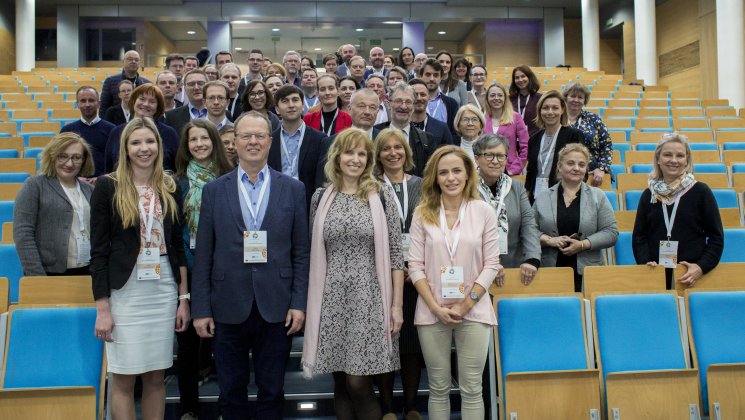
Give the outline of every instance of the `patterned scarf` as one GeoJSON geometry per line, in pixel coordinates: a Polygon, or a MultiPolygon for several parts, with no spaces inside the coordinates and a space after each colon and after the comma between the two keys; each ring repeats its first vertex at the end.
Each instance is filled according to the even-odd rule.
{"type": "Polygon", "coordinates": [[[509,192],[511,190],[512,178],[504,174],[497,180],[496,189],[496,194],[492,194],[491,190],[482,177],[481,176],[478,189],[482,200],[491,205],[497,213],[498,221],[498,225],[500,229],[500,234],[507,235],[509,230],[506,206],[504,201],[506,196],[509,192]]]}
{"type": "Polygon", "coordinates": [[[199,220],[202,192],[204,185],[217,178],[213,172],[214,163],[210,162],[207,168],[200,165],[193,159],[189,163],[187,169],[187,177],[189,181],[189,191],[186,196],[184,203],[184,208],[188,223],[190,233],[196,233],[199,220]]]}
{"type": "Polygon", "coordinates": [[[651,178],[648,180],[648,184],[651,194],[651,203],[653,204],[659,201],[664,204],[668,205],[672,204],[680,193],[688,190],[688,188],[696,182],[693,175],[694,174],[686,173],[669,184],[665,183],[663,179],[655,179],[651,178]]]}

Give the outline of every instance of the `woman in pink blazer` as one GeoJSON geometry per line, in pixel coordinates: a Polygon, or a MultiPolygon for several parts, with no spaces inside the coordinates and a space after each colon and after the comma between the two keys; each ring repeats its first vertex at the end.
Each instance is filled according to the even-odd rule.
{"type": "Polygon", "coordinates": [[[419,295],[414,322],[417,328],[422,350],[428,373],[430,392],[428,408],[429,419],[450,419],[449,393],[450,387],[450,343],[455,336],[458,359],[458,377],[462,404],[461,410],[463,419],[483,419],[482,374],[486,361],[490,331],[496,320],[488,294],[488,288],[502,268],[499,264],[499,241],[496,214],[487,204],[480,200],[477,188],[479,181],[474,162],[460,147],[445,146],[438,149],[430,159],[424,171],[420,203],[416,209],[411,227],[411,240],[409,266],[409,276],[419,295]]]}
{"type": "Polygon", "coordinates": [[[502,85],[497,83],[490,86],[486,92],[485,123],[484,132],[503,136],[509,141],[509,148],[506,171],[509,176],[521,174],[527,162],[529,134],[527,127],[521,115],[513,110],[512,105],[507,94],[507,89],[502,85]]]}

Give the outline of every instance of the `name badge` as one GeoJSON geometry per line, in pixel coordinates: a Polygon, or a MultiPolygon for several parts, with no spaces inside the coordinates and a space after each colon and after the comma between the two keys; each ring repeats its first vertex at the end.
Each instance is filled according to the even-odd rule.
{"type": "Polygon", "coordinates": [[[244,231],[244,263],[268,263],[267,254],[267,231],[244,231]]]}
{"type": "Polygon", "coordinates": [[[499,236],[499,253],[500,255],[504,255],[508,254],[508,233],[501,230],[501,228],[500,227],[499,236]]]}
{"type": "Polygon", "coordinates": [[[196,246],[196,237],[195,233],[190,232],[189,237],[189,248],[190,250],[194,250],[196,246]]]}
{"type": "Polygon", "coordinates": [[[404,261],[409,261],[409,251],[411,243],[411,239],[410,234],[406,233],[402,233],[402,245],[401,243],[404,261]]]}
{"type": "Polygon", "coordinates": [[[137,280],[160,280],[160,249],[157,247],[152,247],[150,248],[143,248],[138,256],[136,267],[137,273],[137,280]]]}
{"type": "Polygon", "coordinates": [[[461,299],[465,298],[465,291],[463,267],[459,266],[442,266],[441,271],[442,299],[461,299]]]}
{"type": "Polygon", "coordinates": [[[540,178],[536,178],[536,182],[534,190],[534,197],[536,197],[540,194],[547,191],[549,188],[548,182],[548,178],[542,178],[538,177],[540,178]]]}
{"type": "Polygon", "coordinates": [[[78,266],[81,266],[90,264],[91,243],[89,237],[82,235],[76,235],[75,239],[77,248],[77,258],[76,262],[78,266]]]}
{"type": "Polygon", "coordinates": [[[678,262],[677,252],[678,248],[678,241],[670,241],[664,240],[660,242],[659,257],[659,264],[667,268],[675,268],[678,262]]]}

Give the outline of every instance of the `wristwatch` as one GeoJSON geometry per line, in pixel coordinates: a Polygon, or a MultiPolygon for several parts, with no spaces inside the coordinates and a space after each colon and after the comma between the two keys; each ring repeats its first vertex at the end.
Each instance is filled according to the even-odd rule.
{"type": "Polygon", "coordinates": [[[187,294],[179,295],[178,297],[178,301],[186,299],[184,300],[190,301],[190,293],[185,293],[187,294]]]}
{"type": "Polygon", "coordinates": [[[477,292],[473,291],[470,292],[470,297],[473,301],[477,302],[479,299],[480,298],[477,292]]]}

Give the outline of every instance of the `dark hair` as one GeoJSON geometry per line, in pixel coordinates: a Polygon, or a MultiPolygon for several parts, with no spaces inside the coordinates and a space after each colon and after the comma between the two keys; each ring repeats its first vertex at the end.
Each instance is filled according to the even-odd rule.
{"type": "Polygon", "coordinates": [[[217,56],[222,55],[226,55],[230,56],[231,63],[233,61],[233,57],[231,52],[227,51],[222,50],[222,51],[217,52],[214,57],[215,64],[217,64],[217,56]]]}
{"type": "Polygon", "coordinates": [[[470,80],[470,72],[472,68],[472,63],[471,65],[470,61],[465,58],[459,58],[459,59],[455,61],[452,65],[451,70],[452,70],[452,74],[455,74],[455,68],[459,65],[465,65],[467,69],[465,78],[464,82],[469,84],[470,80]]]}
{"type": "Polygon", "coordinates": [[[514,80],[516,71],[520,71],[526,75],[529,80],[528,89],[531,94],[537,92],[540,88],[540,84],[536,76],[530,67],[526,65],[521,65],[515,67],[512,72],[511,77],[511,81],[509,89],[509,93],[510,97],[514,97],[519,94],[519,90],[515,84],[514,80]]]}
{"type": "Polygon", "coordinates": [[[425,62],[419,70],[419,72],[418,76],[421,77],[423,73],[426,66],[428,66],[432,67],[435,71],[439,72],[442,77],[444,72],[442,65],[436,60],[430,58],[425,61],[425,62]]]}
{"type": "Polygon", "coordinates": [[[399,54],[397,59],[398,61],[397,65],[402,67],[408,71],[409,70],[406,66],[403,61],[403,52],[408,49],[411,52],[412,56],[412,66],[413,64],[413,60],[416,55],[411,47],[405,46],[400,49],[399,54]]]}
{"type": "Polygon", "coordinates": [[[422,85],[426,86],[426,84],[422,79],[415,77],[408,81],[409,86],[422,85]]]}
{"type": "Polygon", "coordinates": [[[165,62],[165,66],[166,68],[170,67],[170,63],[175,60],[176,61],[183,61],[185,64],[185,60],[184,56],[177,54],[171,54],[166,57],[165,62]]]}
{"type": "Polygon", "coordinates": [[[337,85],[340,86],[342,82],[347,81],[352,81],[354,84],[357,90],[359,90],[361,87],[359,83],[359,82],[350,76],[344,76],[340,78],[337,85]]]}
{"type": "Polygon", "coordinates": [[[302,56],[300,60],[301,65],[302,63],[302,61],[307,59],[309,61],[310,65],[311,68],[315,69],[316,67],[314,60],[307,56],[302,56]]]}
{"type": "Polygon", "coordinates": [[[304,100],[304,95],[302,90],[298,87],[292,84],[285,84],[279,88],[275,94],[274,99],[274,103],[277,104],[283,99],[295,93],[299,94],[301,100],[304,100]]]}
{"type": "Polygon", "coordinates": [[[337,58],[335,54],[328,54],[324,56],[323,59],[322,63],[325,65],[328,61],[333,61],[337,62],[337,58]]]}
{"type": "Polygon", "coordinates": [[[452,56],[448,51],[443,50],[438,52],[435,58],[439,63],[439,57],[442,55],[446,55],[450,58],[451,64],[448,73],[444,75],[444,67],[441,71],[442,77],[441,84],[444,84],[449,92],[457,88],[458,84],[458,80],[453,77],[455,65],[452,56]]]}
{"type": "Polygon", "coordinates": [[[195,56],[187,56],[183,58],[185,62],[189,60],[194,60],[198,62],[199,65],[199,59],[195,56]]]}
{"type": "Polygon", "coordinates": [[[217,178],[233,170],[234,168],[227,159],[220,135],[214,123],[206,119],[192,119],[185,125],[181,131],[181,138],[175,161],[176,173],[176,177],[185,177],[187,173],[187,169],[190,161],[193,157],[189,151],[189,131],[193,128],[201,128],[207,131],[212,144],[212,152],[210,158],[214,165],[213,172],[217,178]]]}
{"type": "Polygon", "coordinates": [[[198,68],[196,68],[192,70],[183,75],[183,79],[182,80],[184,84],[185,84],[188,77],[194,74],[200,74],[204,77],[206,81],[209,81],[209,79],[204,71],[198,68]]]}
{"type": "Polygon", "coordinates": [[[263,54],[262,50],[258,49],[253,49],[249,51],[249,54],[253,54],[257,53],[262,55],[262,58],[264,54],[263,54]]]}
{"type": "Polygon", "coordinates": [[[95,93],[98,101],[99,97],[99,94],[96,88],[92,86],[88,85],[84,85],[82,86],[81,86],[77,89],[75,94],[76,100],[77,101],[79,93],[83,90],[93,90],[95,93]]]}
{"type": "Polygon", "coordinates": [[[241,109],[242,113],[254,110],[250,104],[249,97],[250,92],[259,84],[264,90],[265,99],[266,103],[265,106],[265,110],[271,110],[274,106],[272,95],[269,94],[268,88],[265,82],[261,80],[251,80],[246,86],[241,96],[241,109]]]}

